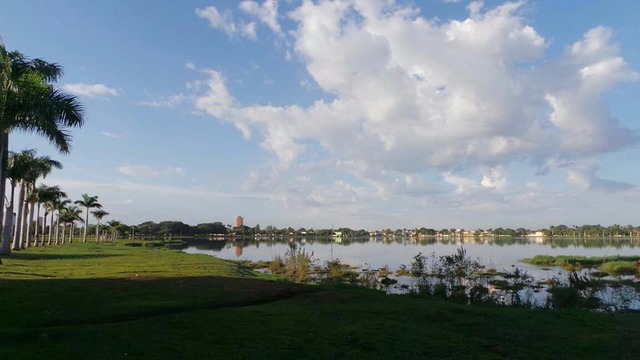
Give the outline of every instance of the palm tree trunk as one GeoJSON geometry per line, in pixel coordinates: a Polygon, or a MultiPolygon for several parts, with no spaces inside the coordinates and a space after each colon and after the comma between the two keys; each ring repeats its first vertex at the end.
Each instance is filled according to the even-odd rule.
{"type": "Polygon", "coordinates": [[[12,250],[20,250],[22,246],[22,223],[24,211],[23,208],[24,208],[25,186],[21,182],[20,186],[18,198],[18,208],[16,214],[16,225],[14,231],[14,237],[13,241],[12,250]]]}
{"type": "Polygon", "coordinates": [[[53,215],[54,211],[52,208],[50,211],[49,217],[50,216],[49,222],[48,237],[48,241],[47,239],[48,245],[50,245],[52,244],[52,235],[54,222],[53,221],[53,215]]]}
{"type": "MultiPolygon", "coordinates": [[[[28,215],[28,204],[25,200],[25,202],[23,202],[23,207],[21,215],[20,230],[19,245],[21,250],[24,250],[26,248],[25,243],[26,235],[27,231],[26,226],[28,215]]],[[[26,198],[26,193],[29,189],[25,189],[25,196],[26,198]]]]}
{"type": "Polygon", "coordinates": [[[87,237],[88,220],[89,214],[89,207],[86,207],[85,222],[83,232],[83,242],[86,243],[87,237]]]}
{"type": "Polygon", "coordinates": [[[47,222],[48,210],[47,212],[45,207],[45,211],[43,215],[42,220],[40,232],[41,242],[42,245],[47,245],[46,242],[47,222]]]}
{"type": "Polygon", "coordinates": [[[97,219],[96,232],[96,238],[95,236],[96,243],[99,242],[99,231],[100,223],[100,219],[97,219]]]}
{"type": "MultiPolygon", "coordinates": [[[[42,232],[41,230],[41,226],[43,226],[43,222],[40,221],[40,201],[36,202],[37,206],[36,214],[35,219],[34,238],[34,242],[36,246],[38,246],[39,238],[39,237],[42,232]]],[[[40,244],[45,245],[43,241],[42,243],[40,244]]]]}
{"type": "Polygon", "coordinates": [[[73,243],[74,231],[74,222],[71,222],[70,227],[69,242],[70,244],[73,243]]]}
{"type": "Polygon", "coordinates": [[[7,208],[4,212],[2,240],[2,244],[0,250],[0,255],[9,255],[11,250],[12,232],[15,221],[15,216],[13,212],[13,203],[11,206],[7,208]]]}
{"type": "MultiPolygon", "coordinates": [[[[4,235],[7,224],[4,220],[6,216],[4,200],[5,196],[5,186],[7,179],[8,157],[8,130],[2,129],[2,134],[0,134],[0,220],[3,220],[0,224],[0,247],[0,255],[4,255],[10,253],[10,237],[5,239],[4,235]]],[[[4,110],[7,93],[4,93],[5,100],[0,111],[0,119],[4,119],[4,110]]],[[[12,207],[12,203],[8,204],[12,207]]],[[[8,229],[12,229],[10,225],[8,229]]],[[[10,213],[12,216],[12,211],[10,213]]]]}
{"type": "Polygon", "coordinates": [[[34,244],[30,244],[33,237],[33,221],[35,210],[35,203],[31,202],[29,203],[28,204],[28,216],[26,229],[25,246],[25,247],[36,246],[37,246],[37,241],[34,240],[34,244]]]}
{"type": "Polygon", "coordinates": [[[1,241],[0,254],[5,255],[10,254],[12,237],[13,229],[15,222],[15,216],[13,211],[14,205],[15,183],[11,182],[11,191],[8,206],[4,211],[2,232],[0,235],[2,236],[1,241]]]}
{"type": "MultiPolygon", "coordinates": [[[[56,226],[55,231],[55,244],[57,245],[61,243],[59,241],[60,239],[59,235],[60,231],[59,213],[59,211],[58,210],[58,215],[55,222],[56,226]]],[[[64,237],[63,238],[64,240],[64,237]]]]}
{"type": "Polygon", "coordinates": [[[62,235],[61,233],[62,237],[61,244],[64,244],[65,243],[66,227],[66,225],[68,224],[64,223],[62,229],[62,235]]]}

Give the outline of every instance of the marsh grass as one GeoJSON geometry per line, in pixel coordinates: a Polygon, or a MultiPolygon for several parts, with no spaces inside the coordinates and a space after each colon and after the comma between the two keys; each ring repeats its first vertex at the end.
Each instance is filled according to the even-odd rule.
{"type": "Polygon", "coordinates": [[[532,258],[522,259],[521,261],[532,265],[543,266],[562,266],[567,272],[579,272],[585,268],[597,268],[599,271],[593,276],[602,277],[602,272],[611,275],[640,275],[640,270],[638,264],[640,264],[640,257],[636,256],[622,256],[594,257],[572,256],[559,256],[537,255],[532,258]]]}
{"type": "Polygon", "coordinates": [[[564,266],[567,264],[580,264],[584,267],[597,267],[607,262],[617,261],[632,262],[634,263],[640,260],[640,256],[624,256],[616,255],[614,256],[598,257],[570,256],[563,255],[557,256],[541,255],[537,255],[532,258],[526,258],[521,260],[522,262],[533,265],[542,266],[564,266]]]}
{"type": "Polygon", "coordinates": [[[638,270],[636,262],[624,261],[610,261],[612,262],[607,262],[603,264],[599,267],[600,270],[607,273],[611,275],[638,275],[638,270]]]}
{"type": "Polygon", "coordinates": [[[284,266],[284,274],[289,280],[300,283],[304,283],[310,281],[311,269],[312,265],[317,261],[313,257],[313,252],[309,253],[303,248],[298,246],[295,242],[291,242],[289,248],[286,253],[283,260],[284,266]]]}

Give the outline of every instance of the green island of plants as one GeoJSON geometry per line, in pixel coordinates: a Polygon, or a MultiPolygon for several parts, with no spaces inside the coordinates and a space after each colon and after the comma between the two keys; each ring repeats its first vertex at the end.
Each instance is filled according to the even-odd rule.
{"type": "MultiPolygon", "coordinates": [[[[264,358],[289,359],[304,357],[312,359],[339,358],[554,358],[561,354],[577,358],[635,358],[640,351],[639,313],[600,313],[476,305],[467,305],[431,296],[411,295],[386,295],[379,291],[334,282],[306,285],[285,281],[275,275],[261,274],[244,265],[202,255],[187,254],[148,242],[117,241],[98,243],[75,243],[62,246],[35,247],[12,253],[0,268],[0,294],[4,304],[0,333],[0,359],[117,359],[121,358],[144,359],[264,358]]],[[[336,275],[338,264],[329,269],[336,275]]]]}
{"type": "Polygon", "coordinates": [[[609,275],[638,275],[638,264],[640,260],[640,256],[621,256],[595,257],[573,256],[559,256],[537,255],[532,258],[521,259],[521,261],[528,264],[539,266],[561,266],[570,271],[579,270],[583,268],[595,268],[609,275]]]}

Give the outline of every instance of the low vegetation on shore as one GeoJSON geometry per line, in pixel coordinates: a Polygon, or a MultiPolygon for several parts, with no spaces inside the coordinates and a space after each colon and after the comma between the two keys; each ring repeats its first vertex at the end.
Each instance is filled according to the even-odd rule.
{"type": "Polygon", "coordinates": [[[596,268],[608,275],[636,275],[640,274],[638,266],[640,263],[640,256],[621,256],[595,257],[573,256],[559,256],[537,255],[531,258],[521,260],[525,263],[538,266],[561,266],[570,271],[579,270],[583,268],[596,268]]]}

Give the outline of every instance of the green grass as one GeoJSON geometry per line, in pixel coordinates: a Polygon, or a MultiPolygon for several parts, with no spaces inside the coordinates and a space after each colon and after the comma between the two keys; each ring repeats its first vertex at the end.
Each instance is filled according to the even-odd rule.
{"type": "Polygon", "coordinates": [[[610,261],[612,262],[607,262],[603,264],[599,267],[600,270],[607,273],[611,275],[634,275],[638,274],[638,269],[636,266],[636,262],[632,261],[610,261]]]}
{"type": "Polygon", "coordinates": [[[4,258],[0,270],[0,298],[3,303],[0,325],[0,359],[204,359],[208,358],[315,359],[358,358],[378,359],[397,358],[468,358],[472,359],[519,358],[636,358],[640,350],[639,331],[640,313],[602,314],[463,305],[433,299],[408,296],[390,296],[366,289],[337,284],[317,286],[296,285],[259,274],[238,264],[200,255],[190,255],[158,247],[133,247],[117,241],[113,244],[78,244],[29,249],[4,258]]]}
{"type": "Polygon", "coordinates": [[[576,269],[580,267],[597,267],[598,269],[611,275],[634,275],[638,273],[636,265],[640,258],[637,256],[622,256],[594,257],[572,256],[559,256],[537,255],[532,258],[522,259],[521,261],[532,265],[543,266],[560,266],[567,267],[571,269],[576,269]]]}

